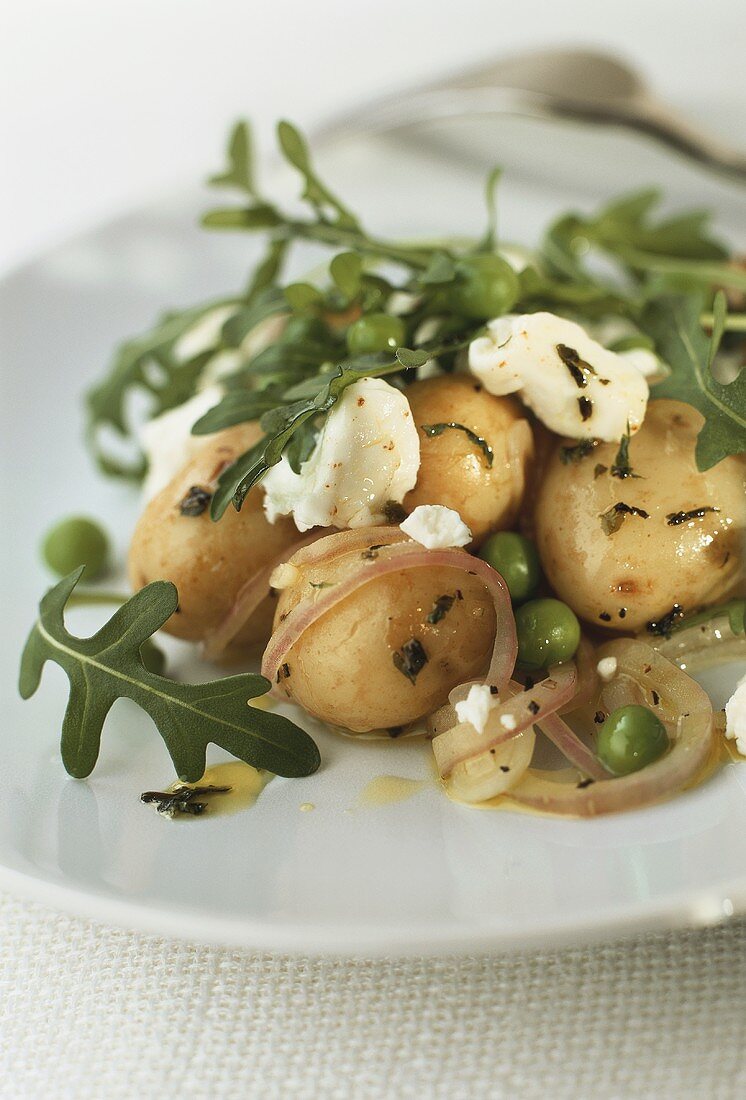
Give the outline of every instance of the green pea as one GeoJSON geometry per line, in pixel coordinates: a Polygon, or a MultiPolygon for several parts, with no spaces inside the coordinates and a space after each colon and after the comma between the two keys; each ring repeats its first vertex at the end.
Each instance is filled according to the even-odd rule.
{"type": "Polygon", "coordinates": [[[45,562],[51,570],[61,576],[65,576],[82,565],[86,565],[86,579],[90,580],[105,571],[109,554],[109,542],[106,534],[96,522],[84,517],[70,517],[57,523],[45,536],[42,547],[42,555],[45,562]]]}
{"type": "Polygon", "coordinates": [[[163,675],[166,667],[166,657],[162,650],[151,639],[147,639],[140,647],[140,655],[144,665],[147,670],[157,675],[163,675]]]}
{"type": "Polygon", "coordinates": [[[664,754],[669,744],[668,734],[662,722],[649,708],[641,705],[627,705],[613,711],[599,728],[597,743],[598,756],[609,771],[618,776],[630,774],[650,764],[664,754]]]}
{"type": "Polygon", "coordinates": [[[581,634],[579,622],[572,610],[561,601],[551,598],[542,598],[529,601],[516,610],[515,615],[518,640],[518,663],[528,669],[542,669],[553,664],[570,660],[577,650],[581,634]]]}
{"type": "Polygon", "coordinates": [[[404,343],[406,330],[403,321],[398,317],[383,313],[370,313],[362,316],[351,324],[347,330],[346,339],[349,352],[353,355],[358,355],[386,351],[393,351],[404,343]]]}
{"type": "Polygon", "coordinates": [[[528,599],[537,588],[541,574],[539,559],[535,546],[530,540],[515,532],[502,531],[490,536],[482,546],[478,556],[500,573],[507,585],[513,603],[520,603],[528,599]]]}
{"type": "Polygon", "coordinates": [[[451,291],[451,303],[457,312],[472,319],[485,320],[497,317],[509,311],[519,296],[519,283],[517,275],[504,259],[494,254],[483,254],[462,259],[457,265],[456,278],[451,291]]]}

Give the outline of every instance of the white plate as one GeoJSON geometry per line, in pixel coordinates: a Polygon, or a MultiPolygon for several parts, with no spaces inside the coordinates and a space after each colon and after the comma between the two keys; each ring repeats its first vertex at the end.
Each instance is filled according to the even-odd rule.
{"type": "MultiPolygon", "coordinates": [[[[58,516],[80,510],[105,518],[123,553],[136,510],[135,493],[95,475],[81,442],[81,392],[104,368],[117,341],[144,328],[158,311],[243,285],[254,246],[248,238],[198,233],[193,224],[205,195],[181,194],[61,247],[6,279],[0,290],[0,329],[5,333],[3,406],[4,600],[2,787],[0,794],[0,885],[92,917],[165,934],[280,951],[376,954],[458,952],[589,940],[644,928],[713,922],[746,910],[746,767],[730,765],[706,784],[661,807],[591,822],[563,821],[504,812],[482,812],[453,805],[434,786],[427,749],[417,742],[353,743],[316,729],[325,764],[308,780],[273,780],[253,810],[174,825],[139,803],[140,791],[169,782],[173,773],[162,742],[147,718],[122,701],[107,721],[99,765],[87,783],[68,779],[58,758],[57,737],[67,687],[61,669],[49,664],[34,700],[22,704],[14,690],[18,655],[47,579],[36,557],[39,534],[58,516]],[[393,805],[364,808],[358,798],[370,780],[385,773],[428,780],[417,794],[393,805]]],[[[484,151],[498,148],[507,172],[501,199],[501,222],[510,237],[530,241],[547,218],[573,204],[586,206],[625,188],[663,179],[676,200],[712,204],[731,235],[744,211],[740,194],[625,136],[502,121],[490,129],[472,124],[432,132],[426,152],[422,133],[394,142],[366,140],[323,151],[324,173],[377,230],[403,236],[476,230],[481,226],[484,151]]],[[[731,667],[714,687],[718,706],[739,670],[731,667]]],[[[72,625],[88,632],[97,621],[92,612],[77,612],[72,625]]],[[[190,661],[183,646],[175,650],[178,671],[189,675],[190,661]]]]}

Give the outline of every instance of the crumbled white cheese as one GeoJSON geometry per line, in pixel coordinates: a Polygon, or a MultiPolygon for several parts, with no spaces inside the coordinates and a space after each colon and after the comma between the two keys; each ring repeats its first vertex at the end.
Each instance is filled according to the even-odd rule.
{"type": "Polygon", "coordinates": [[[725,705],[726,721],[726,738],[736,741],[736,747],[739,753],[746,756],[746,675],[739,682],[734,693],[725,705]]]}
{"type": "Polygon", "coordinates": [[[600,660],[597,665],[597,671],[599,676],[603,681],[607,682],[613,679],[616,674],[618,666],[617,658],[613,657],[605,657],[600,660]]]}
{"type": "Polygon", "coordinates": [[[275,567],[270,576],[269,584],[270,588],[277,590],[282,590],[291,586],[297,581],[300,575],[300,571],[297,567],[290,563],[285,562],[275,567]]]}
{"type": "Polygon", "coordinates": [[[264,508],[269,521],[274,522],[277,516],[292,514],[299,530],[304,531],[316,526],[348,528],[379,524],[386,520],[385,508],[388,502],[400,503],[416,483],[420,459],[418,434],[406,396],[382,379],[366,378],[348,387],[325,421],[310,457],[296,475],[285,457],[269,471],[262,483],[265,490],[264,508]]]}
{"type": "Polygon", "coordinates": [[[497,395],[519,393],[522,400],[550,430],[573,439],[593,438],[605,441],[619,441],[629,426],[631,434],[638,430],[644,419],[649,391],[647,383],[638,368],[625,355],[612,352],[593,340],[580,325],[547,312],[522,315],[510,315],[490,321],[487,335],[471,341],[468,357],[469,368],[490,393],[497,395]],[[561,359],[558,348],[563,346],[577,359],[578,366],[574,369],[561,359]]]}
{"type": "Polygon", "coordinates": [[[472,533],[457,511],[441,505],[419,505],[400,525],[402,531],[414,540],[431,550],[436,549],[465,546],[471,541],[472,533]]]}
{"type": "Polygon", "coordinates": [[[500,717],[500,725],[507,730],[512,730],[516,728],[517,724],[516,718],[510,714],[505,714],[500,717]]]}
{"type": "Polygon", "coordinates": [[[455,703],[455,709],[459,722],[471,724],[477,733],[483,733],[490,713],[499,702],[499,697],[491,692],[489,685],[481,684],[476,684],[471,686],[465,699],[455,703]]]}
{"type": "Polygon", "coordinates": [[[149,500],[164,488],[189,460],[193,459],[206,437],[191,435],[191,428],[205,413],[220,401],[224,390],[218,386],[211,386],[201,391],[184,403],[145,423],[139,431],[139,439],[148,463],[148,470],[143,487],[144,500],[149,500]]]}

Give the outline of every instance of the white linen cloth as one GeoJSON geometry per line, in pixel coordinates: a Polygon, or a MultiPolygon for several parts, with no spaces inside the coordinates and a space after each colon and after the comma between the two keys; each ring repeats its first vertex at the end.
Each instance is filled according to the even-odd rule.
{"type": "Polygon", "coordinates": [[[7,1100],[110,1100],[139,1097],[335,1100],[514,1100],[597,1100],[687,1100],[735,1100],[746,1095],[746,921],[695,932],[650,935],[605,946],[507,956],[442,960],[334,961],[261,955],[178,942],[101,926],[0,894],[0,1099],[7,1100]]]}

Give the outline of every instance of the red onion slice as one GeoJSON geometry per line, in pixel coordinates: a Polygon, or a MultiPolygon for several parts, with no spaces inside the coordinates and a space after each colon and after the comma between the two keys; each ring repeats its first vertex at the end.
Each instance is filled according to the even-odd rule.
{"type": "Polygon", "coordinates": [[[496,636],[487,677],[488,681],[504,691],[512,672],[517,654],[517,639],[509,592],[501,576],[486,563],[458,548],[429,550],[406,538],[398,528],[369,529],[363,542],[363,530],[346,532],[321,540],[315,547],[308,547],[291,561],[296,566],[327,560],[331,555],[322,544],[335,539],[334,554],[369,547],[372,543],[379,548],[378,557],[372,560],[360,557],[347,577],[329,589],[317,590],[314,595],[296,607],[283,624],[272,635],[262,660],[262,674],[273,682],[292,648],[309,627],[361,587],[383,576],[406,569],[436,567],[459,569],[477,577],[483,582],[493,600],[496,614],[496,636]]]}
{"type": "Polygon", "coordinates": [[[709,698],[697,683],[645,643],[634,639],[619,639],[608,643],[599,651],[599,657],[610,656],[617,658],[619,672],[632,678],[644,687],[657,690],[665,708],[677,717],[677,731],[672,746],[663,757],[639,771],[626,776],[595,781],[587,779],[570,783],[551,778],[552,774],[529,770],[508,797],[516,802],[546,812],[569,816],[588,817],[641,807],[664,799],[694,781],[708,763],[713,747],[713,714],[709,698]]]}
{"type": "Polygon", "coordinates": [[[609,773],[595,755],[557,713],[551,713],[541,720],[539,724],[541,730],[553,743],[571,764],[578,768],[583,774],[596,780],[604,780],[610,778],[609,773]]]}
{"type": "MultiPolygon", "coordinates": [[[[484,731],[479,733],[468,723],[460,722],[436,736],[431,745],[441,777],[446,778],[457,765],[470,761],[511,740],[545,719],[571,698],[574,693],[577,673],[574,664],[555,667],[547,678],[526,691],[513,681],[506,689],[510,696],[491,711],[484,731]]],[[[455,706],[457,692],[461,696],[464,685],[451,692],[450,703],[455,706]]]]}

